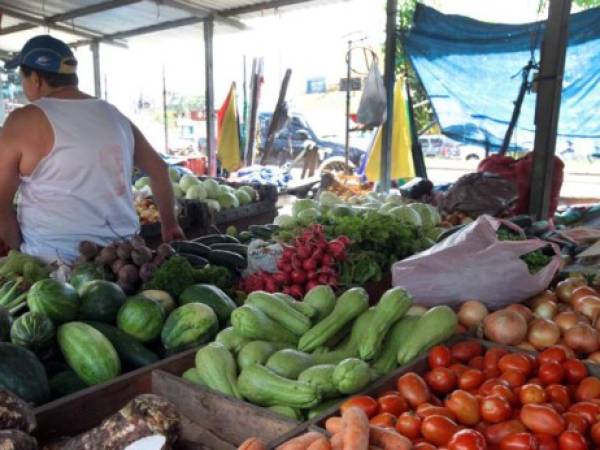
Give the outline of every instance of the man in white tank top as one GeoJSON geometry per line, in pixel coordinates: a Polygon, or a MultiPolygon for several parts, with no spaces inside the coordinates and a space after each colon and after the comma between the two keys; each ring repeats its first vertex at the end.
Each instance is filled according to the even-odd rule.
{"type": "Polygon", "coordinates": [[[183,238],[183,233],[177,222],[174,210],[174,196],[166,164],[136,127],[112,105],[79,91],[76,72],[77,62],[67,44],[45,34],[29,40],[15,59],[7,64],[6,68],[20,68],[24,93],[31,103],[11,113],[0,131],[0,239],[10,247],[52,261],[71,262],[76,258],[79,241],[88,240],[103,244],[135,234],[140,226],[133,203],[131,176],[135,166],[151,177],[151,187],[161,215],[163,241],[183,238]],[[13,200],[17,190],[21,193],[17,213],[13,207],[13,200]]]}

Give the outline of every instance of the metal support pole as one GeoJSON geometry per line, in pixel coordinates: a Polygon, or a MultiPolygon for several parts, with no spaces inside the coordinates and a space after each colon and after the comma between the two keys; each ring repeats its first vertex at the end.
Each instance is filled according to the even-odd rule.
{"type": "Polygon", "coordinates": [[[101,99],[102,97],[101,79],[100,62],[100,58],[99,41],[94,39],[90,45],[90,49],[92,53],[93,57],[93,63],[94,85],[94,94],[96,98],[101,99]]]}
{"type": "Polygon", "coordinates": [[[548,20],[543,42],[539,75],[537,80],[538,84],[535,120],[536,129],[533,156],[533,169],[531,182],[530,213],[540,220],[548,218],[551,189],[553,178],[554,158],[561,100],[561,95],[568,37],[569,20],[571,5],[571,0],[550,0],[548,20]]]}
{"type": "Polygon", "coordinates": [[[389,191],[391,187],[392,140],[392,136],[394,119],[394,102],[396,59],[396,47],[397,43],[396,34],[397,6],[397,0],[387,0],[387,15],[386,34],[385,57],[385,66],[384,81],[386,90],[387,106],[387,112],[386,121],[383,126],[382,138],[381,171],[379,190],[383,192],[389,191]]]}
{"type": "Polygon", "coordinates": [[[405,85],[406,91],[406,95],[408,106],[408,112],[410,129],[411,139],[411,152],[416,176],[426,179],[427,177],[427,171],[421,145],[418,139],[419,136],[416,124],[413,103],[408,82],[408,78],[407,76],[405,85]]]}
{"type": "Polygon", "coordinates": [[[204,36],[205,58],[205,78],[206,90],[205,94],[206,108],[206,137],[208,160],[209,176],[216,176],[217,172],[217,159],[216,150],[215,127],[214,90],[213,63],[213,50],[214,20],[211,16],[204,21],[204,36]]]}
{"type": "Polygon", "coordinates": [[[350,39],[348,42],[348,50],[346,60],[347,64],[346,93],[346,102],[345,125],[345,170],[349,172],[349,160],[350,138],[350,119],[351,97],[352,53],[352,42],[350,39]]]}

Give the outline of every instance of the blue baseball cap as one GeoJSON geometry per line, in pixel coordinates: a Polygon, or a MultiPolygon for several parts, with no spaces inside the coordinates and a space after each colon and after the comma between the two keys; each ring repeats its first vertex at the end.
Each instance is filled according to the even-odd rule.
{"type": "Polygon", "coordinates": [[[10,70],[23,65],[31,68],[53,73],[62,74],[76,74],[77,62],[72,51],[66,43],[49,35],[39,35],[28,40],[20,52],[16,57],[5,64],[5,69],[10,70]]]}

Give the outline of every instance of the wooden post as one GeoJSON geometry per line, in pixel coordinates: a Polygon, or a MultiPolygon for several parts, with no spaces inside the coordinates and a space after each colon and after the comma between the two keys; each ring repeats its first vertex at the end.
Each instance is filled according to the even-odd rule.
{"type": "Polygon", "coordinates": [[[211,176],[216,176],[217,172],[217,159],[216,150],[215,127],[214,90],[213,63],[213,49],[214,21],[214,17],[208,17],[204,22],[204,36],[205,58],[205,90],[206,112],[206,139],[209,174],[211,176]]]}
{"type": "Polygon", "coordinates": [[[535,118],[536,129],[533,156],[534,160],[531,183],[530,212],[538,220],[547,219],[549,212],[550,197],[553,177],[554,158],[561,100],[561,95],[568,37],[568,33],[571,4],[571,0],[550,0],[548,20],[543,42],[542,49],[540,70],[538,78],[538,91],[535,118]]]}
{"type": "Polygon", "coordinates": [[[387,106],[387,116],[386,121],[383,126],[382,138],[381,155],[380,181],[379,190],[383,192],[389,191],[391,187],[392,144],[392,139],[394,119],[394,112],[393,110],[394,102],[396,59],[397,38],[396,34],[397,8],[397,0],[387,0],[387,13],[384,81],[386,90],[387,106]]]}
{"type": "Polygon", "coordinates": [[[93,59],[93,64],[94,86],[94,94],[96,98],[101,99],[102,97],[101,80],[100,65],[99,44],[99,40],[93,40],[90,45],[90,49],[92,53],[93,59]]]}

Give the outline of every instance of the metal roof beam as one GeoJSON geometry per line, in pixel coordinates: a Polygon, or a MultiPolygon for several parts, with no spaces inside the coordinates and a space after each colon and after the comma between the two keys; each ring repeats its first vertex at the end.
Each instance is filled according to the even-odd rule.
{"type": "Polygon", "coordinates": [[[0,28],[0,35],[5,35],[23,31],[34,28],[37,26],[29,23],[20,23],[15,25],[4,28],[0,28]]]}
{"type": "Polygon", "coordinates": [[[198,18],[205,19],[212,15],[215,21],[221,22],[240,30],[246,30],[248,27],[242,22],[236,19],[229,17],[225,17],[216,11],[209,8],[200,7],[196,5],[192,5],[182,0],[158,0],[158,3],[166,5],[186,12],[193,15],[198,18]]]}
{"type": "Polygon", "coordinates": [[[221,17],[228,17],[256,12],[259,12],[264,10],[281,8],[282,7],[290,6],[311,1],[312,0],[274,0],[270,1],[266,1],[259,3],[251,5],[228,9],[220,12],[221,17]]]}
{"type": "Polygon", "coordinates": [[[105,11],[122,7],[141,2],[143,0],[108,0],[103,2],[79,8],[59,14],[47,17],[46,20],[52,23],[60,22],[76,18],[94,14],[105,11]]]}

